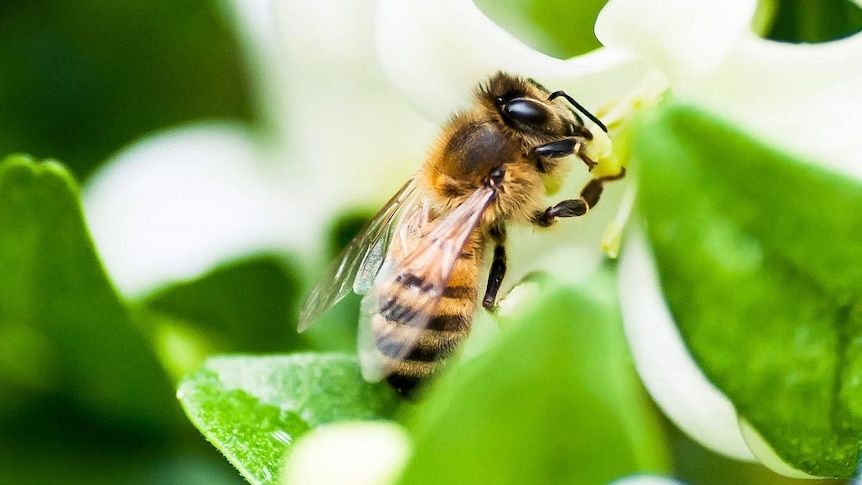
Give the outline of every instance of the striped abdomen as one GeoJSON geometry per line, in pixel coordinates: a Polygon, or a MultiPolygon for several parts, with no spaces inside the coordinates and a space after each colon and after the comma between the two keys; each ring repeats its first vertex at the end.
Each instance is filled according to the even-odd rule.
{"type": "Polygon", "coordinates": [[[372,328],[379,357],[387,361],[386,367],[392,369],[386,380],[401,393],[407,395],[423,380],[438,370],[444,363],[444,359],[450,355],[468,335],[472,319],[476,309],[481,258],[481,247],[479,236],[475,235],[462,252],[455,263],[447,284],[436,304],[429,307],[424,299],[434,284],[410,273],[401,274],[389,288],[380,290],[379,310],[372,320],[372,328]],[[415,327],[410,324],[420,320],[428,323],[423,327],[415,327]],[[412,346],[410,351],[400,358],[406,345],[412,346]],[[423,316],[423,307],[430,310],[423,316]],[[391,296],[398,293],[397,299],[391,296]]]}

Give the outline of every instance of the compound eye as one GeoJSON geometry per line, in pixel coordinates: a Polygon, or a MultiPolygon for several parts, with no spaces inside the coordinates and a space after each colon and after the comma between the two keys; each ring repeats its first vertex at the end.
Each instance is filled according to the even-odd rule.
{"type": "Polygon", "coordinates": [[[523,128],[541,129],[550,119],[550,114],[544,105],[536,101],[525,98],[518,98],[507,101],[501,108],[501,113],[505,121],[510,124],[523,128]]]}

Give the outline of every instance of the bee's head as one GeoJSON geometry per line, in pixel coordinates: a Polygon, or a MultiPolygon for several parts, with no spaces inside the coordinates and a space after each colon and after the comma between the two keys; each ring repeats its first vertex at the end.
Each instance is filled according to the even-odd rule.
{"type": "MultiPolygon", "coordinates": [[[[592,133],[585,127],[582,119],[576,111],[556,98],[563,97],[573,103],[573,99],[561,92],[551,93],[535,81],[499,72],[480,88],[479,98],[487,108],[492,109],[504,125],[523,137],[535,142],[545,141],[574,136],[592,139],[592,133]]],[[[572,104],[576,108],[583,109],[580,105],[572,104]]],[[[598,121],[584,110],[592,120],[598,121]]]]}

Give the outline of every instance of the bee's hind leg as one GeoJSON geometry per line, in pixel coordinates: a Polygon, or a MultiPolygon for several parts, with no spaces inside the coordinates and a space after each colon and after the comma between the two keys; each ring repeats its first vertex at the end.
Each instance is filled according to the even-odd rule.
{"type": "Polygon", "coordinates": [[[491,229],[490,234],[491,238],[495,241],[494,255],[490,270],[485,294],[482,301],[482,306],[488,310],[493,310],[496,305],[496,297],[506,272],[506,254],[504,245],[506,236],[504,227],[499,226],[491,229]]]}
{"type": "Polygon", "coordinates": [[[603,190],[603,185],[605,182],[617,180],[625,176],[625,168],[619,174],[595,178],[591,179],[584,187],[581,192],[579,198],[564,200],[542,211],[537,211],[533,216],[532,220],[533,224],[543,227],[547,227],[553,224],[558,217],[575,217],[585,215],[590,208],[595,206],[598,202],[603,190]]]}

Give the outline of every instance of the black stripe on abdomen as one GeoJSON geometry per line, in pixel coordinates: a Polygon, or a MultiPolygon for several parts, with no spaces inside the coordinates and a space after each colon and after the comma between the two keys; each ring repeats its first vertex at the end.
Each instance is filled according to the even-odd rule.
{"type": "Polygon", "coordinates": [[[469,317],[462,315],[435,315],[430,320],[426,328],[430,330],[443,331],[463,331],[469,324],[469,317]]]}
{"type": "Polygon", "coordinates": [[[434,362],[445,358],[450,352],[450,347],[446,346],[429,347],[425,347],[417,345],[405,355],[399,358],[398,354],[404,349],[403,343],[390,336],[378,336],[375,341],[376,346],[379,352],[383,355],[390,358],[396,358],[407,361],[434,362]]]}
{"type": "Polygon", "coordinates": [[[466,337],[467,333],[465,326],[468,322],[465,317],[438,316],[431,319],[427,328],[421,329],[408,326],[395,322],[389,322],[385,324],[390,330],[377,329],[374,333],[375,345],[381,354],[390,358],[427,362],[432,362],[443,358],[466,337]],[[438,325],[441,321],[445,321],[446,328],[432,328],[431,325],[438,325]],[[411,350],[404,353],[407,348],[411,350]]]}
{"type": "Polygon", "coordinates": [[[394,299],[390,299],[380,309],[379,314],[384,317],[388,321],[397,324],[404,324],[403,322],[414,320],[419,317],[420,312],[414,308],[396,303],[394,299]]]}

